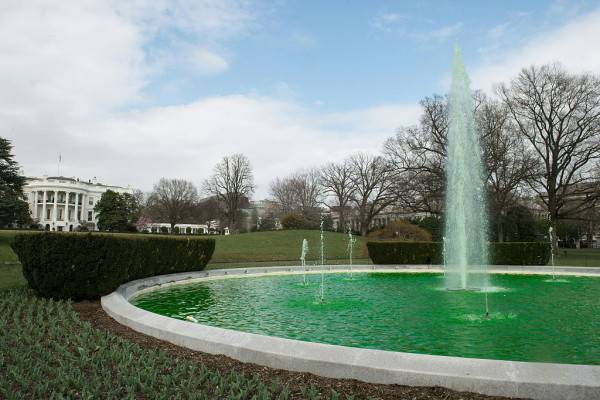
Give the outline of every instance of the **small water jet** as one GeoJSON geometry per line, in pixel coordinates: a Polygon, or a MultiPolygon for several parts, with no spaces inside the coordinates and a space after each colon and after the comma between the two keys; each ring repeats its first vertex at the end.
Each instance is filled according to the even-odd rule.
{"type": "Polygon", "coordinates": [[[306,255],[308,252],[308,243],[307,239],[304,238],[302,242],[301,255],[300,257],[301,265],[303,273],[303,284],[306,285],[306,255]]]}
{"type": "Polygon", "coordinates": [[[324,244],[324,216],[322,213],[320,216],[320,251],[321,273],[321,277],[320,296],[320,300],[322,304],[324,301],[324,285],[325,273],[324,244]]]}
{"type": "Polygon", "coordinates": [[[356,239],[353,235],[352,232],[351,227],[352,226],[348,225],[348,240],[347,251],[349,258],[349,267],[350,279],[352,279],[353,275],[353,249],[355,245],[357,240],[356,239]]]}
{"type": "Polygon", "coordinates": [[[554,281],[556,279],[555,270],[554,254],[553,241],[553,229],[551,225],[548,230],[550,246],[551,265],[552,267],[552,277],[554,281]]]}
{"type": "Polygon", "coordinates": [[[552,278],[550,279],[546,279],[545,282],[554,283],[568,283],[568,280],[564,279],[557,279],[556,277],[555,264],[554,256],[553,239],[553,229],[551,225],[548,230],[549,243],[550,247],[550,254],[552,273],[552,278]]]}
{"type": "Polygon", "coordinates": [[[453,290],[464,290],[483,289],[488,286],[487,264],[488,258],[486,201],[479,138],[475,127],[473,99],[469,79],[461,59],[460,50],[456,48],[449,100],[449,125],[447,143],[446,186],[444,252],[446,287],[453,290]]]}

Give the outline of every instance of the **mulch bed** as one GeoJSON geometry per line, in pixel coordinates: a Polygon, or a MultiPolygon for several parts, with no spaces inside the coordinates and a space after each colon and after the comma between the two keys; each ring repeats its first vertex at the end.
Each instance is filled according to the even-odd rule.
{"type": "MultiPolygon", "coordinates": [[[[282,384],[287,385],[292,392],[299,392],[303,386],[314,385],[320,393],[329,394],[333,388],[336,392],[354,396],[355,399],[377,399],[386,400],[390,399],[423,400],[439,399],[446,400],[496,400],[507,399],[506,397],[488,396],[466,392],[459,392],[439,387],[414,387],[410,386],[373,384],[349,379],[334,379],[317,376],[313,374],[274,369],[249,363],[243,363],[222,355],[215,355],[190,350],[137,332],[120,324],[108,316],[102,309],[98,301],[93,302],[86,301],[72,304],[74,309],[81,318],[88,321],[97,328],[107,330],[137,344],[143,348],[154,350],[160,349],[172,356],[201,363],[211,369],[226,373],[234,370],[249,375],[257,375],[266,383],[276,380],[282,384]]],[[[344,395],[339,398],[344,399],[344,395]]]]}

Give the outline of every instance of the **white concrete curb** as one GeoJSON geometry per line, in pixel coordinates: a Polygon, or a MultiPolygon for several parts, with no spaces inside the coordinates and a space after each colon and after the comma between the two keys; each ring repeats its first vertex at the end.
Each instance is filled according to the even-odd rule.
{"type": "MultiPolygon", "coordinates": [[[[196,280],[288,273],[299,273],[299,267],[261,267],[255,268],[205,271],[158,276],[126,283],[110,294],[101,298],[102,308],[115,320],[139,332],[191,349],[214,354],[222,354],[238,360],[280,369],[308,372],[327,377],[355,379],[374,383],[422,386],[440,386],[456,390],[511,397],[556,400],[600,399],[600,366],[520,362],[427,355],[355,348],[272,337],[207,326],[158,315],[133,306],[129,301],[136,294],[168,285],[189,283],[196,280]]],[[[436,266],[354,266],[354,272],[389,272],[440,272],[440,268],[436,266]]],[[[552,272],[552,268],[541,266],[493,266],[489,271],[497,273],[525,273],[548,274],[552,272]]],[[[555,272],[562,275],[600,276],[600,268],[570,267],[556,267],[555,272]]],[[[348,266],[326,266],[329,272],[347,271],[348,266]]],[[[320,271],[320,267],[309,267],[312,273],[320,271]]]]}

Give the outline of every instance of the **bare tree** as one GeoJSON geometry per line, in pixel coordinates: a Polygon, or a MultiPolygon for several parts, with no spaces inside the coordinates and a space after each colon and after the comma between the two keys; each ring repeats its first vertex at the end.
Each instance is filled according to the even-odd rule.
{"type": "Polygon", "coordinates": [[[180,179],[171,179],[161,178],[157,184],[155,184],[153,190],[148,199],[148,204],[149,212],[155,219],[164,220],[170,223],[172,229],[176,224],[181,222],[190,216],[192,208],[198,198],[197,189],[191,182],[180,179]]]}
{"type": "Polygon", "coordinates": [[[279,214],[287,214],[297,209],[299,203],[297,199],[297,194],[295,188],[294,183],[290,177],[280,178],[276,177],[270,185],[270,195],[273,200],[278,206],[278,210],[279,214]]]}
{"type": "MultiPolygon", "coordinates": [[[[539,173],[533,175],[529,181],[531,188],[536,192],[547,209],[551,224],[556,232],[557,220],[578,214],[595,206],[600,196],[593,189],[593,185],[589,185],[593,160],[600,158],[600,82],[597,77],[590,74],[569,74],[558,64],[523,69],[509,85],[501,85],[498,89],[498,93],[508,108],[520,134],[528,141],[535,153],[540,166],[539,173]]],[[[554,246],[557,246],[555,234],[554,246]]]]}
{"type": "Polygon", "coordinates": [[[224,215],[228,222],[230,229],[237,229],[238,214],[243,201],[247,200],[254,191],[254,181],[252,168],[250,162],[246,156],[242,154],[234,154],[230,156],[226,156],[215,166],[213,175],[205,182],[204,187],[205,191],[215,196],[223,206],[224,215]]]}
{"type": "Polygon", "coordinates": [[[423,112],[418,126],[400,128],[395,136],[387,140],[384,145],[384,154],[393,167],[398,185],[402,190],[397,193],[399,205],[415,212],[425,212],[438,214],[442,211],[445,176],[446,147],[448,124],[448,111],[447,100],[443,97],[435,95],[431,97],[427,97],[420,102],[423,112]]]}
{"type": "MultiPolygon", "coordinates": [[[[422,100],[423,113],[418,126],[401,128],[395,137],[388,139],[383,147],[387,158],[393,165],[397,182],[399,203],[402,207],[415,212],[441,213],[445,188],[445,172],[448,123],[448,112],[447,99],[439,95],[422,100]]],[[[501,219],[505,214],[507,208],[513,204],[520,191],[525,178],[535,166],[531,154],[525,147],[524,141],[518,134],[507,109],[497,102],[490,99],[480,92],[475,92],[473,96],[475,105],[474,111],[483,151],[482,155],[487,173],[486,181],[492,212],[501,215],[497,218],[500,241],[503,236],[501,219]]]]}
{"type": "Polygon", "coordinates": [[[338,163],[330,163],[324,166],[321,171],[321,182],[324,193],[330,195],[334,200],[334,204],[329,208],[337,207],[339,210],[339,223],[338,230],[345,230],[346,225],[345,212],[352,198],[354,187],[352,183],[352,165],[348,159],[338,163]]]}
{"type": "Polygon", "coordinates": [[[206,224],[209,230],[216,228],[212,224],[212,222],[222,219],[222,208],[220,205],[218,200],[213,196],[202,199],[200,199],[193,208],[192,213],[192,220],[197,223],[206,224]]]}
{"type": "Polygon", "coordinates": [[[352,199],[358,211],[360,230],[363,236],[368,233],[369,227],[374,218],[382,212],[387,207],[393,204],[397,199],[397,192],[394,183],[391,166],[382,156],[373,156],[362,153],[358,153],[350,158],[350,164],[352,168],[352,173],[351,178],[354,189],[352,199]]]}
{"type": "Polygon", "coordinates": [[[284,178],[276,178],[271,185],[271,196],[280,206],[281,213],[297,212],[305,214],[310,212],[317,208],[322,201],[323,191],[320,172],[314,168],[308,170],[300,171],[284,178]]]}
{"type": "Polygon", "coordinates": [[[484,98],[476,114],[476,123],[482,139],[483,157],[487,172],[486,184],[489,195],[489,208],[496,226],[497,241],[504,242],[504,220],[510,207],[516,205],[516,199],[520,196],[525,182],[535,169],[536,163],[532,153],[527,147],[522,137],[518,134],[516,126],[511,120],[509,111],[500,102],[484,98]]]}

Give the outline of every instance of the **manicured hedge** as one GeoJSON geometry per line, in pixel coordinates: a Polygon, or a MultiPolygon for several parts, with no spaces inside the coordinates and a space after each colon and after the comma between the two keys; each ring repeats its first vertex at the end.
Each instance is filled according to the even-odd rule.
{"type": "Polygon", "coordinates": [[[113,291],[122,283],[136,279],[157,275],[182,272],[203,270],[213,255],[215,244],[214,239],[155,237],[144,236],[140,237],[98,234],[52,233],[16,235],[12,247],[19,258],[23,268],[23,273],[30,287],[44,297],[61,298],[70,298],[76,300],[98,298],[113,291]]]}
{"type": "Polygon", "coordinates": [[[367,243],[368,252],[370,257],[374,264],[439,264],[443,262],[441,255],[441,244],[437,242],[408,242],[386,241],[373,241],[367,243]]]}
{"type": "Polygon", "coordinates": [[[547,242],[504,242],[500,243],[493,243],[490,247],[490,257],[494,265],[545,265],[549,262],[550,256],[550,244],[547,242]]]}
{"type": "MultiPolygon", "coordinates": [[[[386,241],[373,241],[367,243],[369,256],[374,264],[443,264],[442,249],[442,242],[408,242],[386,241]]],[[[543,242],[505,242],[503,243],[490,243],[489,255],[491,264],[498,265],[546,265],[550,257],[549,243],[543,242]]]]}

